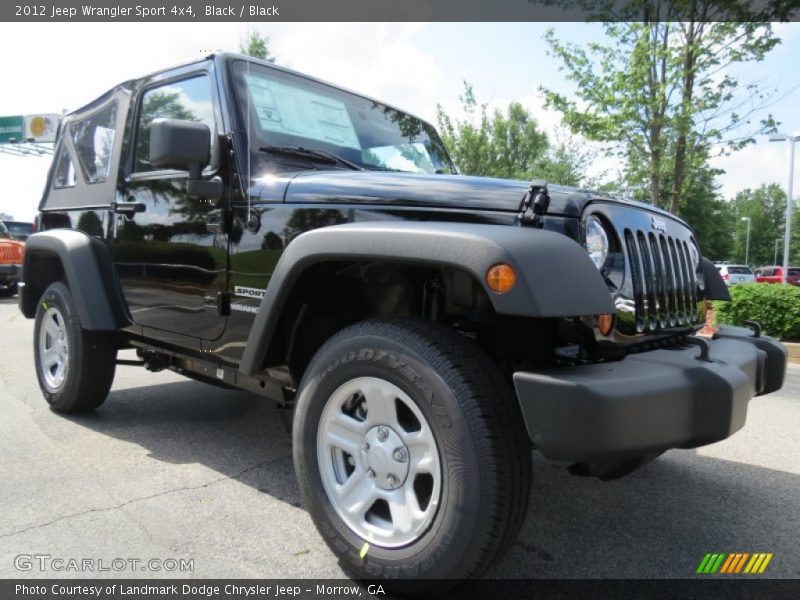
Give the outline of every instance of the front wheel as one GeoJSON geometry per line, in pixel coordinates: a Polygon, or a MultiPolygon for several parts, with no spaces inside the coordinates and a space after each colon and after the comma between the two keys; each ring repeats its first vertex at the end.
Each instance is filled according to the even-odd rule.
{"type": "Polygon", "coordinates": [[[74,413],[96,409],[105,400],[114,378],[117,351],[112,332],[92,331],[83,328],[77,308],[69,288],[60,281],[50,285],[44,292],[37,308],[34,329],[34,357],[39,385],[46,400],[54,410],[66,413],[74,413]]]}
{"type": "Polygon", "coordinates": [[[365,321],[339,332],[318,351],[307,370],[299,389],[293,434],[295,464],[304,501],[322,535],[345,567],[359,578],[392,578],[404,592],[448,586],[460,579],[478,576],[513,542],[525,515],[530,485],[530,447],[512,391],[498,370],[471,340],[443,326],[415,319],[365,321]]]}

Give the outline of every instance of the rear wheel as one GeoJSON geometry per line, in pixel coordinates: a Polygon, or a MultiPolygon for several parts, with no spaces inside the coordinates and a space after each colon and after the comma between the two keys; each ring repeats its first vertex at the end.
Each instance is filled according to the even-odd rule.
{"type": "Polygon", "coordinates": [[[113,332],[100,332],[87,330],[82,327],[77,309],[68,287],[59,281],[46,288],[37,308],[34,330],[34,349],[37,377],[43,395],[53,409],[60,412],[75,413],[94,409],[104,402],[112,383],[115,371],[117,350],[113,338],[113,332]]]}
{"type": "Polygon", "coordinates": [[[530,446],[513,394],[498,370],[471,340],[443,326],[419,320],[397,319],[361,322],[338,333],[318,351],[307,370],[299,389],[293,436],[296,468],[304,501],[324,539],[346,568],[359,578],[397,578],[389,587],[408,592],[452,585],[459,579],[478,576],[513,542],[526,512],[531,473],[530,446]]]}

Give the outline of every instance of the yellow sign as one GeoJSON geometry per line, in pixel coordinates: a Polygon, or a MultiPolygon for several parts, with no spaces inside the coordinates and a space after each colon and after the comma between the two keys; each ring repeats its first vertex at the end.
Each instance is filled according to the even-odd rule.
{"type": "Polygon", "coordinates": [[[50,143],[55,142],[60,118],[58,114],[38,114],[34,115],[27,115],[24,117],[25,127],[25,140],[39,143],[50,143]]]}

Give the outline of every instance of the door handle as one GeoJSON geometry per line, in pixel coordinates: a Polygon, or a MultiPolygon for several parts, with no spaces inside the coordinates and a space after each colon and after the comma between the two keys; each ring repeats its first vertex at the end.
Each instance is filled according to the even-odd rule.
{"type": "Polygon", "coordinates": [[[111,207],[111,211],[118,214],[122,214],[127,216],[131,216],[136,213],[146,212],[146,204],[142,202],[112,202],[111,207]]]}

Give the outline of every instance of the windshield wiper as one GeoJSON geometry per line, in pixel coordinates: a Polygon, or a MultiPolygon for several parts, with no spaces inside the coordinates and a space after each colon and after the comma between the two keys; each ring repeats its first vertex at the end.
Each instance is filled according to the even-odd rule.
{"type": "Polygon", "coordinates": [[[353,170],[364,170],[363,167],[336,155],[322,150],[314,149],[298,146],[284,146],[267,145],[259,147],[259,151],[272,154],[277,154],[295,156],[312,159],[329,164],[339,164],[353,170]]]}

